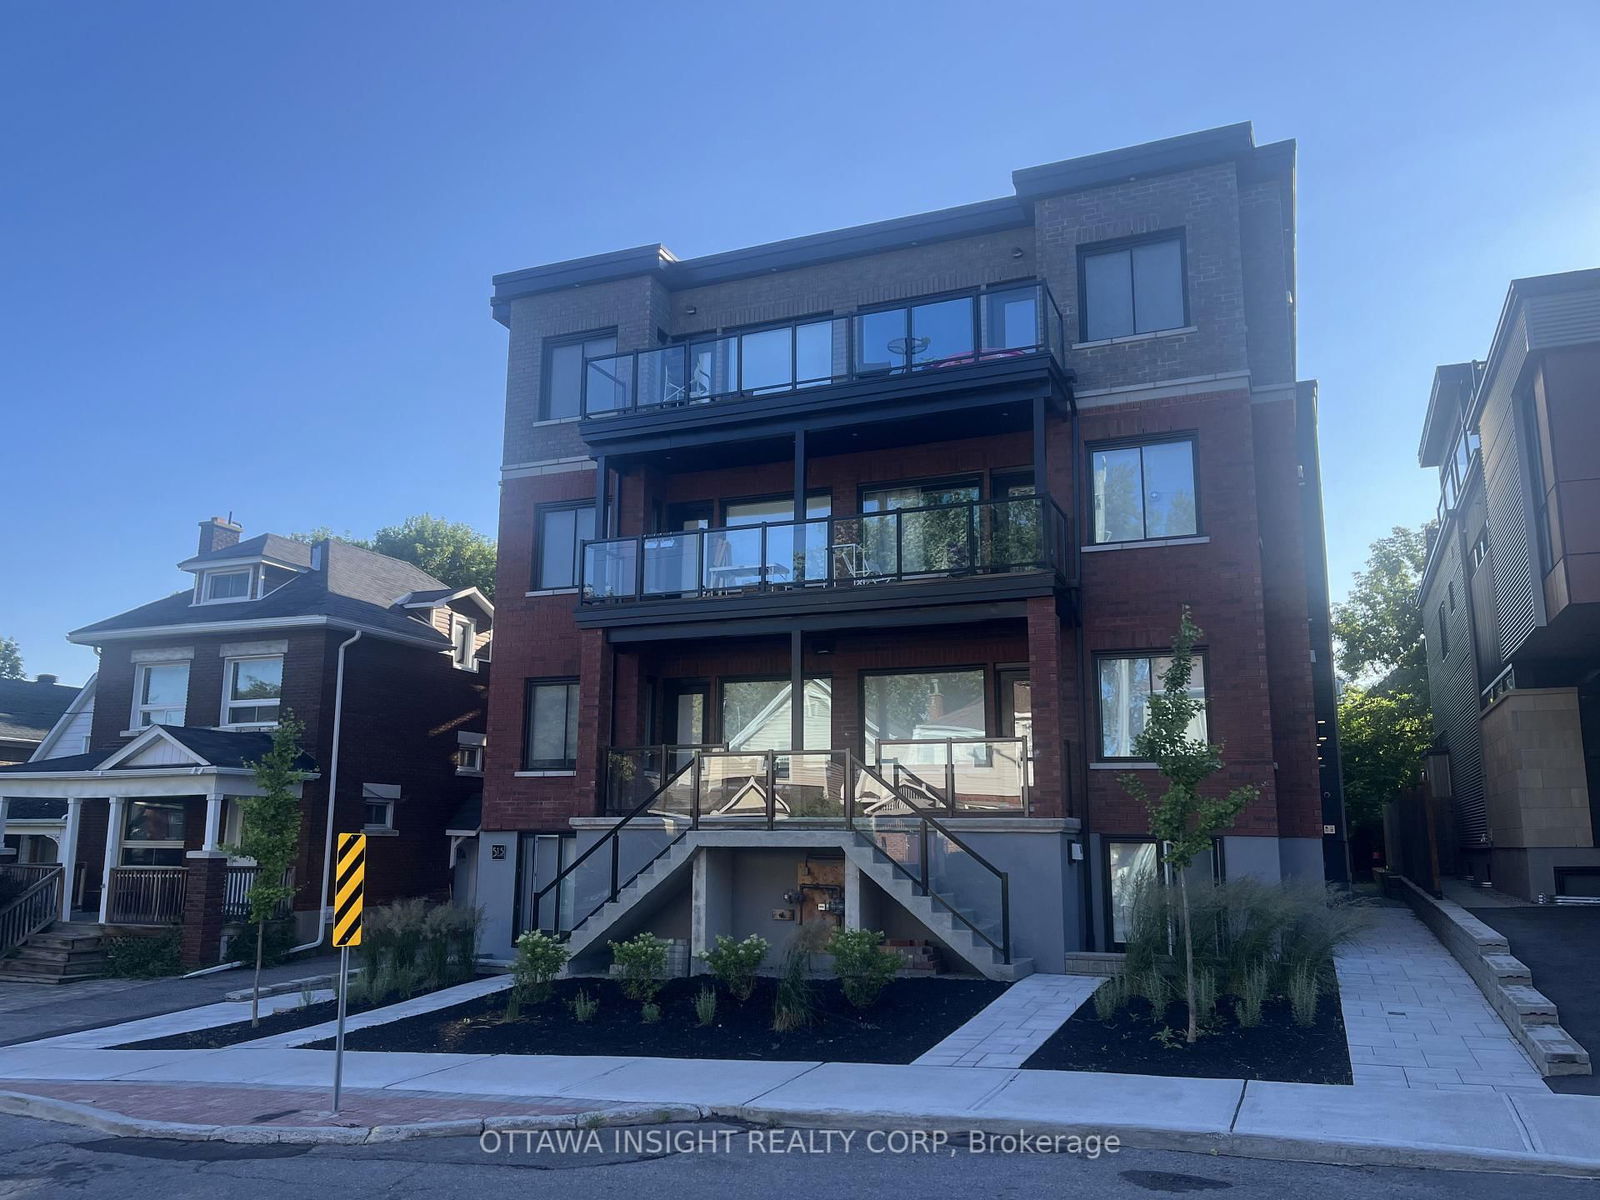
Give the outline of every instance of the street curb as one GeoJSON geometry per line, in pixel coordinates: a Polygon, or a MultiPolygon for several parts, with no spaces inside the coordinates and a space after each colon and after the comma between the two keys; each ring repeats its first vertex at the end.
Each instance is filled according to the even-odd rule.
{"type": "Polygon", "coordinates": [[[1445,1146],[1403,1145],[1339,1139],[1160,1128],[1105,1122],[1075,1122],[988,1117],[976,1113],[915,1116],[900,1112],[869,1112],[822,1109],[776,1109],[755,1105],[713,1106],[707,1115],[765,1125],[854,1129],[916,1129],[963,1133],[1098,1136],[1117,1136],[1122,1148],[1208,1154],[1232,1157],[1354,1165],[1566,1175],[1600,1178],[1600,1159],[1581,1159],[1537,1153],[1465,1149],[1445,1146]]]}
{"type": "Polygon", "coordinates": [[[482,1133],[658,1124],[705,1119],[708,1111],[696,1105],[594,1102],[599,1106],[587,1112],[461,1119],[368,1126],[210,1125],[140,1119],[90,1105],[22,1092],[0,1091],[0,1115],[13,1115],[77,1126],[120,1137],[258,1144],[348,1145],[379,1144],[434,1137],[478,1136],[482,1133]]]}

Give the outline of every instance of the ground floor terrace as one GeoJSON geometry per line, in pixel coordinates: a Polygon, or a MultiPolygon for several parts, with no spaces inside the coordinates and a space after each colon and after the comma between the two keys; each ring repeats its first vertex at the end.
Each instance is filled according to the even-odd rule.
{"type": "MultiPolygon", "coordinates": [[[[1069,953],[1117,947],[1133,892],[1158,866],[1146,810],[1129,797],[1119,778],[1129,770],[1156,778],[1132,753],[1149,693],[1167,662],[1161,640],[1110,632],[1088,639],[1064,623],[1051,596],[1021,602],[1018,613],[956,622],[732,636],[712,634],[631,642],[581,630],[573,675],[527,678],[523,684],[521,750],[516,771],[491,777],[475,853],[478,902],[485,910],[484,951],[503,959],[518,932],[535,927],[573,932],[575,943],[603,945],[626,930],[651,929],[698,956],[722,935],[758,934],[779,945],[810,922],[881,929],[894,940],[927,946],[949,970],[985,969],[992,955],[1060,972],[1069,953]]],[[[1197,870],[1215,876],[1322,877],[1315,790],[1278,784],[1266,688],[1210,687],[1213,669],[1235,676],[1236,648],[1220,640],[1202,647],[1192,687],[1207,706],[1195,729],[1235,748],[1218,786],[1255,783],[1262,794],[1197,870]],[[1283,805],[1307,809],[1280,821],[1283,805]]]]}

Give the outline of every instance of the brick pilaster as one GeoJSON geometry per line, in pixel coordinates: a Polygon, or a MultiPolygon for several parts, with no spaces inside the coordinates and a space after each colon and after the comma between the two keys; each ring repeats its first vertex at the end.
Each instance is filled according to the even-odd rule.
{"type": "Polygon", "coordinates": [[[210,965],[216,961],[220,952],[227,869],[227,856],[216,852],[192,851],[186,857],[187,876],[180,947],[181,960],[184,967],[193,968],[210,965]]]}

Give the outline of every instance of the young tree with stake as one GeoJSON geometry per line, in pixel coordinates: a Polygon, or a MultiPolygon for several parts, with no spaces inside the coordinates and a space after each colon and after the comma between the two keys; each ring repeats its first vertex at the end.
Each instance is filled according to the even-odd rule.
{"type": "Polygon", "coordinates": [[[1198,1038],[1193,943],[1186,873],[1195,858],[1210,847],[1214,836],[1232,826],[1239,812],[1259,795],[1259,789],[1249,785],[1238,787],[1222,797],[1201,795],[1199,785],[1222,768],[1222,744],[1189,736],[1190,725],[1204,710],[1204,701],[1188,694],[1194,667],[1193,647],[1203,634],[1184,605],[1178,634],[1173,643],[1171,662],[1162,675],[1162,690],[1150,692],[1145,726],[1134,740],[1135,757],[1155,765],[1167,782],[1165,793],[1152,799],[1141,779],[1129,772],[1119,778],[1126,793],[1145,804],[1150,813],[1151,832],[1162,844],[1162,862],[1176,873],[1180,892],[1188,1021],[1186,1039],[1191,1044],[1198,1038]]]}
{"type": "Polygon", "coordinates": [[[228,847],[228,853],[253,859],[258,867],[248,897],[249,920],[256,925],[256,954],[251,1009],[251,1026],[259,1024],[259,1002],[266,924],[275,917],[278,907],[293,896],[293,888],[284,882],[298,847],[301,813],[298,787],[309,775],[296,767],[301,753],[299,742],[304,726],[286,712],[272,733],[271,747],[259,761],[250,764],[260,794],[239,798],[243,825],[239,844],[228,847]]]}

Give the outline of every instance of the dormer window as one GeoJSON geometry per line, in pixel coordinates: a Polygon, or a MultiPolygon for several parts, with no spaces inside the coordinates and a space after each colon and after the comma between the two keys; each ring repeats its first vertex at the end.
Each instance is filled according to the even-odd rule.
{"type": "Polygon", "coordinates": [[[232,570],[207,572],[204,577],[202,595],[204,601],[208,602],[250,599],[253,569],[245,568],[232,570]]]}
{"type": "Polygon", "coordinates": [[[456,668],[475,671],[477,667],[475,654],[476,638],[476,621],[455,614],[452,618],[452,657],[456,668]]]}

